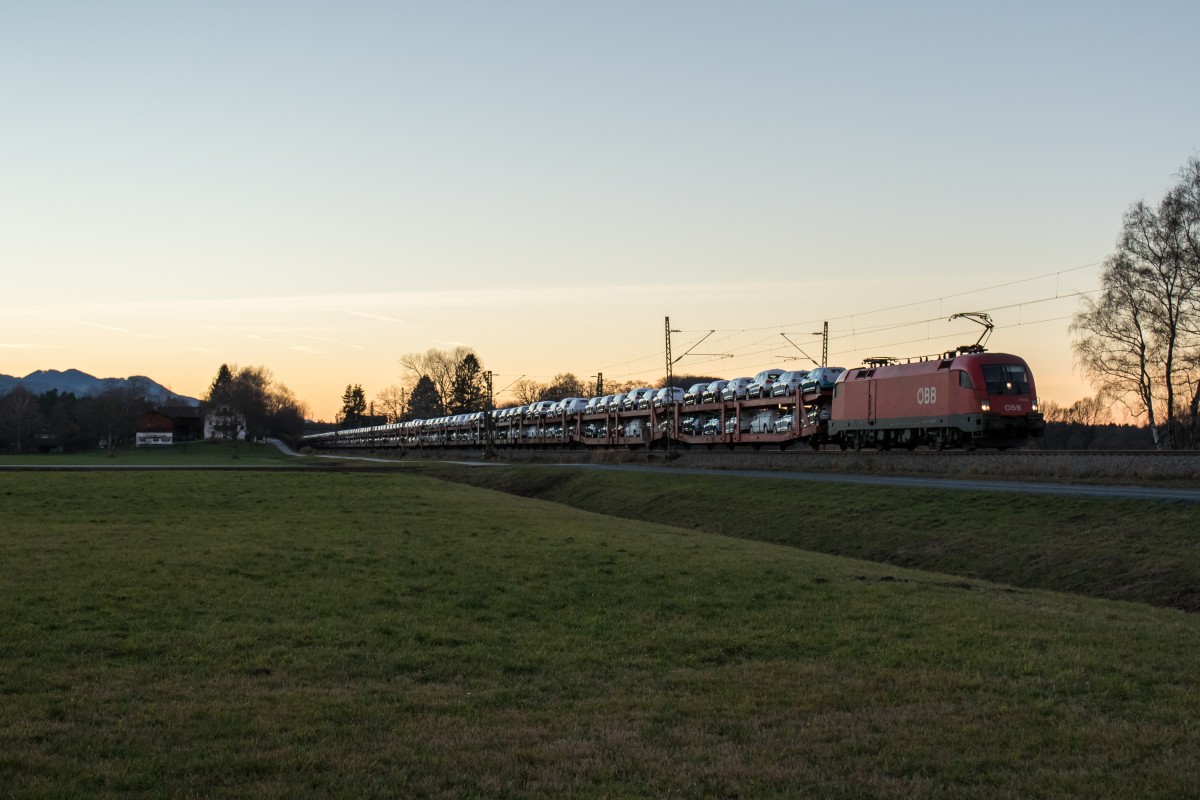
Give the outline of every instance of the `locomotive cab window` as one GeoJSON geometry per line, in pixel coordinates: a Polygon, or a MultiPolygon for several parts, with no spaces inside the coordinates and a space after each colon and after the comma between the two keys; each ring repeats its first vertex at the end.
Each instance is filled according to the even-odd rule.
{"type": "Polygon", "coordinates": [[[1006,364],[1008,365],[985,365],[981,367],[984,377],[988,394],[1029,394],[1029,386],[1025,368],[1019,365],[1006,364]]]}
{"type": "Polygon", "coordinates": [[[958,373],[958,382],[961,388],[974,389],[973,382],[970,375],[964,370],[960,370],[958,373]]]}

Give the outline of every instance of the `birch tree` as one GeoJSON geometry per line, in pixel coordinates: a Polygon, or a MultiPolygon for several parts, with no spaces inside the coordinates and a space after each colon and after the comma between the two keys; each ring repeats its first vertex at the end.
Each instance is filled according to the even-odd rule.
{"type": "Polygon", "coordinates": [[[1192,159],[1180,174],[1180,180],[1154,208],[1139,200],[1126,212],[1115,252],[1104,263],[1099,296],[1085,299],[1072,321],[1073,347],[1078,366],[1106,399],[1123,404],[1133,417],[1145,419],[1157,448],[1195,447],[1197,443],[1197,414],[1200,409],[1200,159],[1192,159]]]}

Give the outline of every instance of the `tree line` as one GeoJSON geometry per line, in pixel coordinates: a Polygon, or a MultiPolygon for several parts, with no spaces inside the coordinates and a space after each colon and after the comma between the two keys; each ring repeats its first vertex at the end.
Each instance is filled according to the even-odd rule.
{"type": "Polygon", "coordinates": [[[361,384],[348,385],[342,395],[342,404],[335,423],[342,427],[353,427],[368,423],[405,421],[486,410],[491,400],[486,383],[486,373],[479,357],[470,347],[458,346],[452,350],[431,349],[423,353],[408,353],[399,359],[402,369],[401,382],[384,387],[369,404],[361,384]]]}
{"type": "Polygon", "coordinates": [[[1200,158],[1193,157],[1178,174],[1178,181],[1155,206],[1139,200],[1125,212],[1114,252],[1104,263],[1097,297],[1085,297],[1072,321],[1075,361],[1092,383],[1104,404],[1121,403],[1134,418],[1145,420],[1155,446],[1164,449],[1195,449],[1200,446],[1200,158]]]}
{"type": "Polygon", "coordinates": [[[270,370],[262,366],[240,367],[236,365],[222,364],[204,396],[202,406],[206,412],[214,412],[218,433],[235,441],[241,436],[250,439],[271,435],[287,437],[299,436],[303,430],[308,409],[286,386],[275,381],[270,370]]]}
{"type": "Polygon", "coordinates": [[[127,386],[107,389],[100,394],[80,397],[71,392],[61,393],[55,388],[36,395],[23,387],[17,386],[0,399],[0,449],[15,453],[56,450],[69,452],[106,446],[110,451],[120,443],[132,441],[137,420],[153,407],[135,379],[127,386]]]}
{"type": "MultiPolygon", "coordinates": [[[[53,389],[36,395],[19,386],[0,398],[0,449],[12,452],[52,451],[73,452],[104,447],[112,454],[117,447],[133,444],[138,423],[144,415],[155,409],[155,403],[149,399],[146,384],[132,378],[125,386],[108,389],[96,395],[78,396],[53,389]]],[[[241,367],[223,364],[202,401],[201,413],[224,407],[234,413],[217,417],[228,421],[233,430],[218,430],[223,435],[240,434],[251,438],[268,435],[299,436],[302,432],[307,410],[285,386],[274,381],[270,371],[263,367],[241,367]]]]}
{"type": "MultiPolygon", "coordinates": [[[[609,381],[600,387],[569,372],[555,374],[548,382],[522,377],[506,386],[492,387],[493,396],[503,394],[508,399],[497,401],[489,394],[482,360],[472,348],[461,344],[450,350],[430,349],[422,353],[407,353],[398,360],[402,368],[401,382],[384,387],[368,405],[361,384],[347,384],[341,399],[341,407],[336,422],[346,428],[369,424],[427,419],[486,410],[490,407],[500,408],[530,404],[542,400],[559,400],[571,397],[592,397],[602,388],[605,395],[623,392],[645,385],[642,381],[609,381]]],[[[674,378],[674,385],[686,387],[695,382],[708,382],[719,379],[715,377],[681,375],[674,378]]],[[[666,386],[666,377],[654,383],[655,387],[666,386]]]]}

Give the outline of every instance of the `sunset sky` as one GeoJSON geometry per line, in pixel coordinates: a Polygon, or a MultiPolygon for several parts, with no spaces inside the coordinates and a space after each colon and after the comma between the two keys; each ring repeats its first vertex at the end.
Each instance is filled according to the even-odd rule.
{"type": "Polygon", "coordinates": [[[475,348],[499,389],[522,376],[545,381],[557,372],[655,380],[664,373],[664,317],[671,316],[675,356],[716,330],[674,369],[739,377],[773,365],[801,368],[819,356],[821,322],[830,321],[830,363],[852,367],[865,356],[933,353],[976,340],[978,325],[946,321],[956,311],[989,311],[997,322],[989,348],[1024,355],[1037,375],[1041,397],[1066,403],[1091,392],[1072,367],[1068,324],[1083,292],[1093,291],[1129,204],[1157,202],[1187,159],[1199,153],[1200,2],[838,3],[780,2],[117,2],[0,3],[0,374],[76,368],[100,377],[148,376],[183,394],[201,396],[222,362],[266,366],[321,418],[332,419],[346,384],[361,384],[369,397],[401,378],[400,355],[463,343],[475,348]]]}

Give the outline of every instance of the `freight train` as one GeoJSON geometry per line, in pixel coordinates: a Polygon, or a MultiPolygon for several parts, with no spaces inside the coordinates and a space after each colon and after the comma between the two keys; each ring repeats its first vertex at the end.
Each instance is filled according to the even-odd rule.
{"type": "Polygon", "coordinates": [[[526,406],[307,435],[303,443],[317,449],[642,448],[746,448],[837,447],[843,449],[988,448],[1007,449],[1042,435],[1044,427],[1031,370],[1020,356],[988,352],[976,345],[903,363],[893,359],[871,359],[855,369],[819,368],[801,376],[770,369],[752,381],[718,382],[725,386],[633,390],[625,394],[541,402],[526,406]]]}

